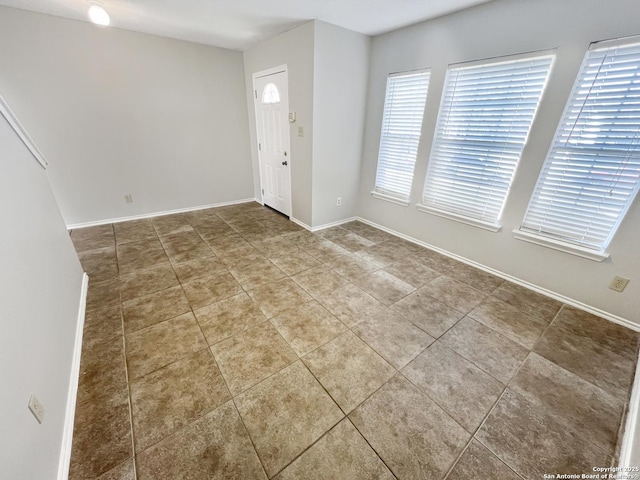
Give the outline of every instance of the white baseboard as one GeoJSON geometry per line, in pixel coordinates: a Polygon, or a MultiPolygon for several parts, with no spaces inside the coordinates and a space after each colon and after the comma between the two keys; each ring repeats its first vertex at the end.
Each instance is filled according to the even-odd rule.
{"type": "Polygon", "coordinates": [[[640,466],[640,358],[635,373],[635,378],[628,409],[622,441],[619,459],[618,466],[624,468],[640,466]],[[632,457],[635,451],[635,458],[632,457]]]}
{"type": "Polygon", "coordinates": [[[356,217],[352,217],[314,227],[312,227],[299,220],[295,219],[294,217],[290,217],[291,221],[301,226],[307,230],[311,232],[315,232],[323,230],[332,227],[337,226],[354,221],[358,218],[356,217]]]}
{"type": "Polygon", "coordinates": [[[214,208],[258,201],[254,198],[249,198],[245,199],[206,205],[156,212],[131,216],[106,219],[95,221],[67,225],[67,230],[77,229],[82,228],[122,222],[134,220],[144,219],[173,214],[191,212],[210,208],[214,208]]]}
{"type": "Polygon", "coordinates": [[[357,216],[357,220],[413,243],[437,252],[461,262],[472,266],[539,293],[559,301],[566,304],[603,318],[632,330],[640,332],[640,325],[627,319],[613,314],[560,294],[497,270],[427,243],[388,228],[363,218],[357,216]]]}
{"type": "Polygon", "coordinates": [[[84,272],[82,283],[76,331],[69,384],[61,450],[59,463],[58,476],[58,480],[67,480],[69,472],[72,447],[76,402],[81,359],[82,345],[89,277],[84,272]]]}

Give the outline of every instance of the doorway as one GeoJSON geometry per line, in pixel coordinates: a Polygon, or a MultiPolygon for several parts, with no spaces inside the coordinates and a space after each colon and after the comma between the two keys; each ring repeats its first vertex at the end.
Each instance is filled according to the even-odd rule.
{"type": "Polygon", "coordinates": [[[263,203],[287,216],[291,216],[291,171],[288,91],[288,78],[286,66],[276,68],[253,74],[254,97],[261,189],[263,203]]]}

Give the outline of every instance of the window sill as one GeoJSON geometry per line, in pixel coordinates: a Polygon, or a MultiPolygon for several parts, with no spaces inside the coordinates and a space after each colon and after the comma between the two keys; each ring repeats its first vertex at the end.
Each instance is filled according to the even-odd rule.
{"type": "Polygon", "coordinates": [[[396,204],[403,206],[409,206],[411,201],[381,193],[374,190],[370,192],[373,197],[378,199],[387,201],[396,204]]]}
{"type": "Polygon", "coordinates": [[[419,211],[431,214],[479,228],[493,232],[497,232],[501,230],[501,225],[483,221],[467,217],[442,210],[426,206],[418,203],[417,208],[419,211]]]}
{"type": "Polygon", "coordinates": [[[601,262],[609,258],[609,254],[603,251],[600,252],[575,245],[563,242],[520,230],[514,230],[513,232],[514,238],[524,241],[553,249],[592,260],[593,261],[601,262]]]}

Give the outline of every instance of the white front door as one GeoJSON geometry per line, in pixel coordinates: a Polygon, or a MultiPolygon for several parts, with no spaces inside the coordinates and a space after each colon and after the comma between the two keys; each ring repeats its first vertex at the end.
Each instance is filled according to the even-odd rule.
{"type": "Polygon", "coordinates": [[[291,160],[289,152],[288,86],[286,69],[278,69],[274,71],[254,74],[254,97],[255,107],[262,196],[263,203],[288,216],[291,214],[290,185],[290,174],[291,160]]]}

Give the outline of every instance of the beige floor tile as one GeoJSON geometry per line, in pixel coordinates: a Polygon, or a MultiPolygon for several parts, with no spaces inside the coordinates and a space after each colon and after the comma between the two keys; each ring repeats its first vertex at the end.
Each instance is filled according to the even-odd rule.
{"type": "Polygon", "coordinates": [[[369,273],[371,273],[379,268],[378,266],[354,254],[350,254],[348,255],[340,256],[326,263],[327,265],[340,275],[351,281],[369,273]]]}
{"type": "Polygon", "coordinates": [[[504,282],[499,288],[492,292],[493,296],[515,307],[524,313],[539,317],[549,322],[553,319],[560,309],[562,305],[560,302],[515,284],[508,282],[504,282]]]}
{"type": "Polygon", "coordinates": [[[552,325],[535,346],[534,351],[543,357],[599,387],[622,400],[627,398],[635,369],[635,361],[628,358],[603,346],[600,341],[573,334],[562,328],[552,325]]]}
{"type": "Polygon", "coordinates": [[[183,284],[188,283],[208,276],[226,272],[228,267],[217,257],[211,256],[209,257],[204,257],[182,263],[174,264],[173,268],[179,280],[183,284]]]}
{"type": "Polygon", "coordinates": [[[326,263],[339,257],[350,254],[349,251],[330,241],[323,238],[324,239],[315,239],[314,242],[302,245],[301,249],[306,253],[322,263],[326,263]]]}
{"type": "Polygon", "coordinates": [[[201,308],[193,311],[209,344],[212,345],[255,326],[267,320],[257,305],[245,292],[239,294],[216,303],[201,308]]]}
{"type": "Polygon", "coordinates": [[[91,250],[101,249],[107,247],[113,247],[115,244],[113,229],[111,224],[97,226],[77,229],[73,229],[70,234],[74,247],[77,252],[83,252],[91,250]]]}
{"type": "Polygon", "coordinates": [[[271,478],[343,418],[343,414],[302,363],[298,361],[290,366],[252,388],[235,399],[236,404],[262,462],[271,478]]]}
{"type": "Polygon", "coordinates": [[[477,290],[487,293],[491,293],[493,291],[505,282],[505,280],[501,278],[466,264],[460,263],[459,265],[447,272],[447,276],[472,287],[477,290]]]}
{"type": "Polygon", "coordinates": [[[129,376],[129,381],[141,377],[206,347],[207,345],[195,318],[191,312],[126,335],[126,353],[129,376]]]}
{"type": "Polygon", "coordinates": [[[86,312],[83,333],[83,348],[91,349],[97,344],[107,342],[118,338],[123,335],[123,329],[121,307],[118,305],[114,305],[86,312]]]}
{"type": "Polygon", "coordinates": [[[120,280],[121,298],[123,302],[138,297],[147,295],[162,290],[179,285],[178,279],[170,265],[163,265],[156,268],[145,270],[140,270],[130,274],[120,276],[120,280]]]}
{"type": "Polygon", "coordinates": [[[610,460],[606,454],[580,436],[555,420],[552,416],[528,402],[513,392],[507,390],[478,433],[476,438],[525,479],[541,479],[545,473],[581,474],[592,472],[593,467],[599,465],[609,465],[610,460]]]}
{"type": "Polygon", "coordinates": [[[344,419],[292,463],[275,478],[279,480],[330,480],[334,479],[367,480],[373,479],[384,480],[396,479],[358,432],[348,419],[344,419]]]}
{"type": "Polygon", "coordinates": [[[271,258],[276,258],[280,257],[284,258],[292,254],[298,254],[298,247],[293,240],[287,237],[276,236],[274,237],[266,238],[251,242],[253,246],[265,256],[271,258]]]}
{"type": "Polygon", "coordinates": [[[398,313],[404,318],[434,337],[438,338],[459,321],[464,315],[464,314],[440,302],[426,292],[428,291],[422,288],[394,304],[391,308],[398,313]]]}
{"type": "Polygon", "coordinates": [[[528,349],[532,349],[535,344],[548,326],[548,322],[538,317],[535,317],[522,312],[508,304],[491,296],[489,296],[469,313],[470,317],[495,330],[528,349]]]}
{"type": "Polygon", "coordinates": [[[231,396],[209,350],[204,349],[131,382],[131,402],[136,451],[140,452],[161,440],[178,429],[190,423],[229,400],[231,396]]]}
{"type": "Polygon", "coordinates": [[[345,230],[340,227],[333,227],[322,231],[321,234],[324,238],[333,242],[339,246],[350,252],[355,252],[359,250],[373,246],[375,243],[347,230],[345,230]]]}
{"type": "Polygon", "coordinates": [[[328,343],[313,351],[304,357],[303,361],[343,411],[347,413],[351,411],[394,375],[395,370],[374,351],[351,332],[346,332],[328,343]]]}
{"type": "Polygon", "coordinates": [[[375,316],[361,322],[353,328],[353,332],[357,335],[388,362],[397,369],[401,369],[417,356],[434,341],[432,337],[409,322],[403,319],[392,310],[387,309],[388,314],[375,316]]]}
{"type": "Polygon", "coordinates": [[[286,277],[285,273],[281,270],[269,260],[263,257],[261,257],[249,263],[240,265],[236,262],[234,262],[235,265],[229,267],[229,270],[237,281],[238,281],[246,291],[257,287],[275,282],[286,277]]]}
{"type": "Polygon", "coordinates": [[[357,251],[356,255],[376,265],[381,268],[386,267],[410,255],[415,250],[408,248],[399,247],[390,242],[379,243],[370,247],[357,251]]]}
{"type": "Polygon", "coordinates": [[[122,304],[124,323],[124,329],[125,333],[130,333],[188,312],[190,311],[190,305],[181,287],[177,286],[127,301],[122,304]]]}
{"type": "Polygon", "coordinates": [[[242,288],[230,273],[226,272],[206,277],[184,284],[183,288],[187,298],[192,308],[196,309],[212,303],[214,303],[242,292],[242,288]]]}
{"type": "Polygon", "coordinates": [[[316,301],[311,301],[280,313],[270,320],[300,358],[301,357],[331,340],[348,328],[316,301]]]}
{"type": "Polygon", "coordinates": [[[411,285],[416,288],[420,288],[441,275],[441,273],[425,265],[423,260],[414,255],[411,255],[389,265],[384,270],[399,279],[411,285]]]}
{"type": "Polygon", "coordinates": [[[241,420],[232,402],[230,401],[157,444],[141,453],[137,459],[138,480],[211,479],[230,478],[248,480],[266,480],[266,476],[241,420]]]}
{"type": "Polygon", "coordinates": [[[121,244],[140,241],[157,238],[157,234],[152,224],[150,219],[142,219],[138,220],[134,220],[112,224],[115,232],[115,238],[117,245],[121,244]]]}
{"type": "Polygon", "coordinates": [[[100,309],[107,307],[120,305],[120,296],[119,281],[116,279],[112,279],[107,281],[99,282],[89,281],[86,305],[86,311],[89,312],[93,310],[100,309]]]}
{"type": "Polygon", "coordinates": [[[456,310],[466,314],[479,304],[486,297],[486,293],[477,290],[453,279],[447,276],[440,276],[423,287],[424,292],[456,310]]]}
{"type": "Polygon", "coordinates": [[[625,406],[623,401],[555,364],[533,353],[527,360],[511,383],[510,388],[535,405],[545,410],[562,423],[566,424],[581,437],[594,444],[607,453],[613,455],[617,439],[618,430],[625,406]]]}
{"type": "Polygon", "coordinates": [[[151,221],[158,235],[168,235],[174,233],[193,231],[193,229],[189,222],[186,214],[174,214],[172,215],[166,215],[152,218],[151,221]]]}
{"type": "Polygon", "coordinates": [[[394,238],[391,234],[385,232],[369,225],[359,221],[354,221],[340,225],[340,227],[375,243],[381,243],[394,238]]]}
{"type": "Polygon", "coordinates": [[[135,467],[133,459],[130,459],[117,466],[100,476],[97,480],[135,480],[135,467]]]}
{"type": "Polygon", "coordinates": [[[126,387],[124,391],[108,398],[103,397],[100,401],[81,403],[76,406],[72,451],[71,455],[69,476],[69,480],[82,480],[98,477],[112,469],[133,456],[132,447],[131,428],[128,397],[126,387]]]}
{"type": "Polygon", "coordinates": [[[477,441],[473,440],[460,458],[451,472],[446,478],[446,480],[476,480],[480,479],[513,480],[522,480],[520,476],[518,475],[487,449],[477,441]]]}
{"type": "Polygon", "coordinates": [[[234,230],[227,224],[223,222],[219,223],[214,221],[210,223],[202,222],[201,223],[195,222],[194,228],[203,239],[209,244],[215,241],[215,239],[226,236],[231,234],[235,234],[234,230]]]}
{"type": "Polygon", "coordinates": [[[400,375],[397,375],[350,414],[349,418],[394,474],[399,478],[442,479],[470,438],[470,434],[451,419],[443,410],[400,375]]]}
{"type": "Polygon", "coordinates": [[[269,284],[260,286],[248,292],[251,297],[258,305],[267,318],[271,318],[280,312],[309,301],[312,299],[306,292],[290,279],[286,278],[269,284]]]}
{"type": "Polygon", "coordinates": [[[318,298],[324,294],[328,294],[347,284],[347,280],[336,273],[325,265],[322,265],[302,272],[292,276],[292,279],[312,296],[318,298]]]}
{"type": "Polygon", "coordinates": [[[637,355],[637,351],[639,346],[640,334],[622,326],[591,314],[566,305],[564,305],[553,322],[553,325],[563,330],[578,336],[593,340],[605,347],[628,358],[635,359],[637,355]]]}
{"type": "Polygon", "coordinates": [[[304,252],[289,252],[282,256],[271,258],[271,261],[287,275],[291,275],[308,270],[321,264],[320,262],[304,252]]]}
{"type": "Polygon", "coordinates": [[[92,282],[100,282],[115,278],[119,275],[115,246],[109,246],[98,249],[85,251],[78,253],[78,257],[81,263],[83,269],[87,274],[92,282]]]}
{"type": "Polygon", "coordinates": [[[211,346],[212,351],[233,397],[252,386],[297,360],[297,356],[270,322],[265,322],[211,346]]]}
{"type": "Polygon", "coordinates": [[[453,268],[461,264],[459,262],[438,252],[426,248],[422,248],[416,252],[415,257],[423,261],[425,266],[442,273],[446,273],[453,268]]]}
{"type": "Polygon", "coordinates": [[[213,252],[210,248],[199,235],[195,230],[189,230],[187,231],[174,233],[167,235],[161,235],[160,240],[170,260],[174,264],[189,261],[198,258],[212,256],[213,252]]]}
{"type": "Polygon", "coordinates": [[[469,432],[473,434],[504,390],[504,385],[444,345],[439,341],[432,345],[402,370],[403,375],[424,392],[455,420],[469,432]]]}
{"type": "Polygon", "coordinates": [[[107,398],[118,397],[124,393],[126,397],[127,381],[125,366],[125,354],[123,337],[119,336],[112,340],[90,346],[83,344],[78,382],[78,390],[76,400],[78,404],[93,404],[100,406],[107,398]]]}
{"type": "Polygon", "coordinates": [[[399,279],[386,271],[381,270],[352,280],[355,284],[381,302],[386,305],[390,305],[402,299],[415,290],[415,287],[399,279]]]}
{"type": "Polygon", "coordinates": [[[324,306],[349,328],[374,315],[379,315],[381,310],[385,309],[384,305],[358,287],[352,284],[348,284],[330,293],[319,295],[318,298],[324,306]]]}
{"type": "Polygon", "coordinates": [[[507,384],[527,356],[528,350],[499,333],[468,317],[466,317],[460,321],[441,338],[443,343],[474,364],[501,382],[507,384]]]}
{"type": "Polygon", "coordinates": [[[169,264],[169,260],[159,239],[153,238],[140,241],[117,245],[118,266],[121,275],[125,275],[140,270],[156,267],[165,264],[169,264]]]}

